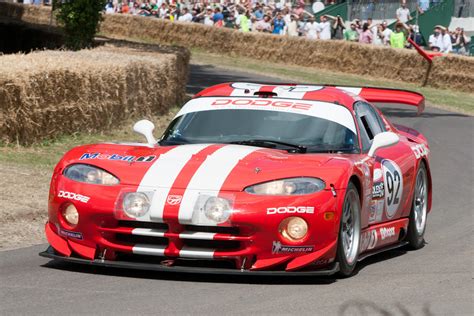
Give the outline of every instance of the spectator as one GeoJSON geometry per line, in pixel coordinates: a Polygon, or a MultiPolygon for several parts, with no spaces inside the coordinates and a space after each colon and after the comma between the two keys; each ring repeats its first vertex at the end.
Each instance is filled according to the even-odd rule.
{"type": "Polygon", "coordinates": [[[373,34],[371,30],[369,29],[369,25],[367,22],[363,24],[362,31],[360,34],[359,41],[359,43],[370,44],[374,43],[373,42],[373,34]]]}
{"type": "Polygon", "coordinates": [[[375,34],[373,44],[379,46],[384,45],[384,35],[383,33],[384,29],[382,24],[378,24],[377,29],[377,33],[375,34]]]}
{"type": "Polygon", "coordinates": [[[372,18],[368,18],[367,20],[368,26],[369,24],[369,28],[371,31],[374,39],[374,41],[377,36],[378,32],[378,26],[374,23],[372,18]]]}
{"type": "Polygon", "coordinates": [[[273,21],[273,28],[272,33],[275,34],[282,35],[284,31],[285,26],[285,22],[281,13],[278,13],[276,18],[273,21]]]}
{"type": "MultiPolygon", "coordinates": [[[[421,34],[419,31],[419,26],[417,25],[410,25],[409,28],[409,38],[419,46],[423,45],[422,44],[423,39],[421,34]]],[[[410,44],[409,43],[408,48],[412,48],[412,45],[410,44]]]]}
{"type": "Polygon", "coordinates": [[[395,31],[390,35],[390,46],[393,48],[404,48],[406,43],[407,35],[407,28],[405,24],[398,21],[395,27],[395,31]]]}
{"type": "Polygon", "coordinates": [[[333,34],[332,38],[338,40],[343,40],[344,38],[344,32],[345,28],[344,21],[341,16],[337,15],[336,20],[333,26],[333,34]]]}
{"type": "Polygon", "coordinates": [[[320,17],[320,21],[321,21],[318,25],[319,39],[324,40],[330,40],[331,38],[331,24],[328,20],[328,17],[330,16],[324,15],[320,17]]]}
{"type": "Polygon", "coordinates": [[[257,32],[261,32],[270,33],[271,31],[270,17],[267,15],[265,15],[263,19],[264,20],[257,21],[255,25],[255,29],[257,32]]]}
{"type": "Polygon", "coordinates": [[[468,55],[469,51],[468,52],[470,40],[465,34],[463,28],[457,28],[455,33],[456,37],[453,49],[456,53],[463,55],[468,55]]]}
{"type": "Polygon", "coordinates": [[[212,17],[214,25],[217,27],[223,27],[224,25],[224,16],[221,12],[220,8],[215,8],[214,13],[212,17]]]}
{"type": "Polygon", "coordinates": [[[183,8],[182,13],[183,14],[179,16],[178,21],[183,22],[192,22],[193,18],[192,14],[191,14],[187,8],[183,8]]]}
{"type": "Polygon", "coordinates": [[[397,9],[396,13],[396,17],[399,22],[406,23],[410,20],[411,20],[410,11],[407,7],[406,4],[405,0],[403,0],[401,3],[401,7],[397,9]]]}
{"type": "Polygon", "coordinates": [[[445,27],[441,27],[442,41],[442,46],[440,50],[443,53],[448,53],[452,52],[452,44],[448,29],[445,27]]]}
{"type": "Polygon", "coordinates": [[[250,11],[248,10],[246,10],[244,14],[240,14],[236,20],[236,24],[241,32],[247,33],[248,32],[251,30],[251,22],[250,17],[251,19],[250,11]]]}
{"type": "Polygon", "coordinates": [[[357,42],[359,41],[359,33],[356,29],[356,24],[353,22],[352,22],[349,29],[344,31],[344,38],[346,41],[357,42]]]}
{"type": "Polygon", "coordinates": [[[429,44],[428,42],[429,47],[432,51],[439,52],[443,46],[441,31],[441,26],[437,25],[434,29],[434,33],[429,37],[429,44]]]}
{"type": "Polygon", "coordinates": [[[290,15],[290,21],[287,26],[287,32],[288,36],[293,37],[298,36],[298,18],[294,15],[290,15]]]}
{"type": "Polygon", "coordinates": [[[306,38],[313,40],[318,38],[318,34],[319,24],[316,22],[315,21],[314,17],[310,17],[308,22],[306,23],[304,27],[304,31],[306,38]]]}
{"type": "Polygon", "coordinates": [[[389,27],[388,29],[387,22],[385,21],[383,21],[381,25],[383,30],[382,29],[383,39],[383,45],[390,45],[390,36],[392,32],[392,31],[389,27]]]}

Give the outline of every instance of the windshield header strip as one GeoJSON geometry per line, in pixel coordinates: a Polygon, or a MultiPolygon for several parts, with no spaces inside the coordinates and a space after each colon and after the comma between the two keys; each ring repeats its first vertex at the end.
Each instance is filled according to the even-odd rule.
{"type": "Polygon", "coordinates": [[[351,113],[346,107],[327,102],[299,100],[294,100],[274,98],[244,98],[222,97],[205,97],[201,98],[193,99],[186,103],[178,113],[175,118],[179,117],[186,114],[191,113],[214,110],[239,110],[274,111],[299,114],[325,119],[341,125],[349,129],[356,134],[356,129],[354,120],[351,113]]]}

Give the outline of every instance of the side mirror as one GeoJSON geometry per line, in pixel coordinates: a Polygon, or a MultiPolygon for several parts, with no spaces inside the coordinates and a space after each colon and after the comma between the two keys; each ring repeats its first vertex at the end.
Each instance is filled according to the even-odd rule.
{"type": "Polygon", "coordinates": [[[374,137],[374,138],[371,146],[369,150],[368,155],[369,157],[373,157],[375,156],[375,152],[379,149],[387,147],[392,146],[398,143],[399,139],[398,135],[392,132],[383,132],[378,134],[374,137]]]}
{"type": "Polygon", "coordinates": [[[147,120],[140,120],[134,124],[133,129],[136,132],[143,135],[146,139],[148,144],[151,146],[155,145],[157,141],[154,137],[153,135],[153,131],[155,127],[153,123],[151,121],[147,120]]]}

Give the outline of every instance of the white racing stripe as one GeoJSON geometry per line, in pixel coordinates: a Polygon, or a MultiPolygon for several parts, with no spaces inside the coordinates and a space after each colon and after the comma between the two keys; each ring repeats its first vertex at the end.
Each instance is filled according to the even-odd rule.
{"type": "Polygon", "coordinates": [[[200,194],[204,193],[208,196],[217,196],[225,180],[241,159],[261,148],[247,146],[229,145],[221,148],[208,157],[198,169],[192,178],[186,189],[180,206],[178,218],[180,223],[184,224],[188,224],[192,223],[194,207],[200,194]]]}
{"type": "Polygon", "coordinates": [[[197,248],[188,247],[184,246],[179,252],[179,257],[189,258],[202,259],[213,259],[214,255],[215,249],[197,248]]]}
{"type": "Polygon", "coordinates": [[[162,256],[164,255],[166,246],[158,245],[137,244],[133,246],[132,250],[134,254],[149,255],[162,256]]]}
{"type": "Polygon", "coordinates": [[[202,232],[191,232],[185,231],[179,234],[179,236],[180,239],[184,239],[203,240],[214,240],[214,235],[215,237],[216,233],[202,232]]]}
{"type": "Polygon", "coordinates": [[[165,230],[152,229],[146,228],[136,228],[132,230],[132,235],[146,236],[157,237],[164,237],[165,231],[165,230]]]}
{"type": "Polygon", "coordinates": [[[153,197],[149,211],[144,217],[137,219],[141,221],[148,221],[152,220],[161,222],[163,219],[163,213],[166,200],[172,186],[181,171],[193,156],[205,148],[209,146],[209,144],[194,144],[190,145],[181,145],[159,156],[158,160],[156,160],[143,177],[137,191],[145,192],[150,191],[150,189],[156,190],[153,197]]]}

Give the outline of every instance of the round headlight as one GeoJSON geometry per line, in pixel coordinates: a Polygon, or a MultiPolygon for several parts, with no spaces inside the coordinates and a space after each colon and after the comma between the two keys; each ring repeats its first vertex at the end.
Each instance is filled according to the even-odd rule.
{"type": "Polygon", "coordinates": [[[280,225],[280,234],[287,239],[294,241],[300,240],[306,237],[308,230],[308,226],[306,222],[303,218],[299,217],[289,217],[282,221],[280,225]]]}
{"type": "Polygon", "coordinates": [[[139,192],[135,192],[131,193],[127,193],[124,197],[123,202],[123,209],[127,216],[133,218],[137,218],[143,216],[148,212],[150,205],[149,199],[146,194],[139,192]]]}
{"type": "Polygon", "coordinates": [[[204,214],[208,219],[217,223],[222,223],[228,220],[231,213],[229,202],[225,199],[218,197],[209,197],[204,206],[204,214]]]}
{"type": "Polygon", "coordinates": [[[74,226],[78,224],[79,218],[79,214],[76,208],[73,204],[69,204],[63,211],[62,213],[63,217],[68,224],[74,226]]]}

